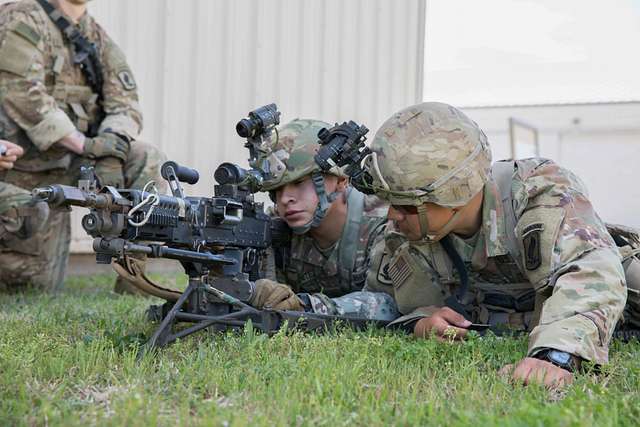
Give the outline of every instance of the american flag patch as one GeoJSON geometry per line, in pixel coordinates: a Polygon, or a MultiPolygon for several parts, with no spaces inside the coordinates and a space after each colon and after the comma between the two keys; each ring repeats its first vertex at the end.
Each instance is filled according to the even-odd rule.
{"type": "Polygon", "coordinates": [[[389,275],[393,281],[394,287],[398,287],[405,283],[406,280],[412,275],[413,271],[410,263],[408,263],[403,253],[397,257],[397,259],[391,264],[390,264],[388,269],[389,275]]]}

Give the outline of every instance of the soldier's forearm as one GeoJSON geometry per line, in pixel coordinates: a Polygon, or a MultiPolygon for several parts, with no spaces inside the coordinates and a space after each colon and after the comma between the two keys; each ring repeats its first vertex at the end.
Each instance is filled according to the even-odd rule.
{"type": "Polygon", "coordinates": [[[85,136],[80,132],[76,130],[65,136],[57,142],[60,145],[77,154],[82,154],[84,146],[85,140],[85,136]]]}
{"type": "Polygon", "coordinates": [[[531,333],[529,347],[529,355],[534,355],[539,348],[555,348],[598,363],[607,362],[609,339],[622,312],[626,299],[626,288],[624,284],[624,273],[617,254],[613,249],[598,249],[590,252],[564,267],[564,273],[560,273],[555,282],[553,295],[546,300],[543,307],[539,324],[531,333]]]}
{"type": "Polygon", "coordinates": [[[61,109],[54,108],[42,116],[41,120],[33,126],[24,128],[31,141],[42,151],[46,150],[63,138],[76,130],[75,125],[61,109]]]}
{"type": "Polygon", "coordinates": [[[141,130],[141,117],[128,111],[116,114],[110,114],[108,113],[100,125],[99,129],[99,133],[109,128],[113,133],[126,136],[132,140],[136,140],[141,130]]]}

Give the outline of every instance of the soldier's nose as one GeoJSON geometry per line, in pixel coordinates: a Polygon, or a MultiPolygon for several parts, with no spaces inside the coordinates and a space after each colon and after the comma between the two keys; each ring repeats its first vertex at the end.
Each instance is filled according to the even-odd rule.
{"type": "Polygon", "coordinates": [[[402,221],[404,218],[404,214],[392,206],[390,206],[388,212],[388,219],[394,221],[402,221]]]}

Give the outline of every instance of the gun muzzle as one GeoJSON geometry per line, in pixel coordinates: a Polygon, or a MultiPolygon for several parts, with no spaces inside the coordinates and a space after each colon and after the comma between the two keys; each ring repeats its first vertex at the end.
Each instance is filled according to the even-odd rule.
{"type": "Polygon", "coordinates": [[[4,144],[0,144],[0,156],[5,156],[7,152],[7,148],[4,144]]]}
{"type": "Polygon", "coordinates": [[[97,194],[85,191],[79,188],[65,185],[54,184],[56,185],[41,187],[32,190],[32,196],[36,199],[46,201],[51,207],[68,206],[93,207],[103,208],[110,205],[110,198],[105,194],[97,194]]]}
{"type": "Polygon", "coordinates": [[[49,186],[43,187],[36,188],[32,190],[32,197],[35,199],[48,202],[53,201],[55,193],[53,187],[49,186]]]}

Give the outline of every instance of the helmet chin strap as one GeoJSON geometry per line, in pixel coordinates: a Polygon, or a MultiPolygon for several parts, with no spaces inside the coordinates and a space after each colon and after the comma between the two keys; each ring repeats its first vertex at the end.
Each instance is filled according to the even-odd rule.
{"type": "Polygon", "coordinates": [[[417,241],[428,243],[434,243],[439,241],[453,230],[459,224],[462,217],[462,213],[463,209],[456,211],[446,224],[441,229],[434,233],[429,233],[428,228],[427,207],[423,204],[417,207],[418,216],[421,235],[421,238],[417,241]]]}
{"type": "Polygon", "coordinates": [[[316,171],[312,173],[311,177],[319,202],[313,217],[310,221],[303,225],[295,227],[291,227],[292,232],[299,235],[307,233],[312,228],[318,227],[324,218],[332,202],[335,201],[338,196],[341,192],[335,191],[327,195],[325,188],[324,179],[322,173],[316,171]]]}

